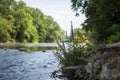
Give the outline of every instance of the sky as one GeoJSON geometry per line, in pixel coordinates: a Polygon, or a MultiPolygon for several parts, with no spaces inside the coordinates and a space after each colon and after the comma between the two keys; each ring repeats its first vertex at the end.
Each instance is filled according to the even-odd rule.
{"type": "MultiPolygon", "coordinates": [[[[81,25],[80,24],[84,22],[85,18],[86,17],[82,14],[78,17],[75,16],[75,11],[74,13],[71,9],[71,4],[70,0],[23,0],[26,4],[26,5],[31,7],[40,9],[45,15],[52,16],[54,19],[60,26],[63,30],[67,31],[68,35],[70,34],[71,26],[71,20],[73,23],[73,28],[81,28],[81,25]]],[[[16,0],[18,1],[20,0],[16,0]]]]}

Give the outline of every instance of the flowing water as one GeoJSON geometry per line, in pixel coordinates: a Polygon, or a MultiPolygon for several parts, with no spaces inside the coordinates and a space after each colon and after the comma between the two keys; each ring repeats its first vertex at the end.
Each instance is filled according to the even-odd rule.
{"type": "MultiPolygon", "coordinates": [[[[19,51],[15,49],[16,50],[6,49],[0,49],[0,80],[55,80],[55,79],[51,77],[52,72],[59,69],[60,68],[59,63],[57,59],[54,55],[55,54],[53,54],[55,50],[47,50],[44,52],[42,51],[28,52],[19,51]]],[[[63,80],[61,79],[56,79],[59,80],[63,80]]]]}

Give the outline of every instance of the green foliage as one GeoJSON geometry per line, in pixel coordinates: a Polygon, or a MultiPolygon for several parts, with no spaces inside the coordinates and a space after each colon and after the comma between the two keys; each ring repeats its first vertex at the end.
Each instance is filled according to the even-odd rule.
{"type": "Polygon", "coordinates": [[[8,14],[10,14],[12,8],[14,3],[16,2],[13,0],[0,0],[0,15],[2,15],[2,17],[6,18],[8,14]]]}
{"type": "Polygon", "coordinates": [[[86,50],[89,46],[90,48],[90,44],[85,42],[85,40],[89,40],[85,37],[85,33],[84,30],[82,30],[78,28],[74,30],[74,42],[72,43],[66,44],[68,43],[64,44],[63,42],[63,45],[61,45],[58,43],[60,47],[60,50],[57,51],[55,55],[56,55],[56,56],[59,60],[62,65],[65,66],[71,66],[82,65],[86,64],[86,61],[82,60],[79,60],[80,57],[83,57],[84,54],[85,56],[86,50]]]}
{"type": "Polygon", "coordinates": [[[87,48],[90,48],[91,46],[89,43],[89,38],[87,37],[88,35],[85,31],[85,30],[79,28],[75,28],[77,29],[74,29],[74,39],[73,43],[63,43],[63,45],[60,45],[60,43],[58,43],[60,47],[60,51],[59,49],[55,54],[58,59],[59,59],[61,65],[62,64],[64,66],[71,66],[82,65],[86,64],[86,61],[82,60],[79,60],[79,58],[83,57],[86,53],[87,48]]]}
{"type": "Polygon", "coordinates": [[[111,28],[111,31],[114,33],[108,37],[107,41],[108,43],[112,43],[119,42],[120,40],[120,31],[119,33],[120,27],[119,29],[120,25],[120,24],[113,24],[111,28]],[[117,32],[114,32],[115,31],[117,32]]]}
{"type": "Polygon", "coordinates": [[[21,0],[17,2],[14,0],[1,0],[0,3],[0,28],[1,32],[0,36],[1,36],[0,42],[5,42],[10,41],[10,39],[17,42],[55,42],[55,40],[61,40],[62,37],[64,37],[64,33],[63,31],[57,23],[57,22],[54,21],[52,17],[44,15],[39,9],[37,9],[26,6],[26,3],[21,0]]]}
{"type": "Polygon", "coordinates": [[[30,26],[26,29],[24,33],[24,37],[23,41],[26,42],[30,42],[35,43],[33,42],[38,42],[38,35],[37,31],[35,27],[31,25],[32,26],[30,26]]]}
{"type": "Polygon", "coordinates": [[[79,28],[75,28],[77,29],[74,29],[74,43],[89,43],[90,39],[87,37],[89,36],[87,31],[86,33],[85,30],[79,28]]]}
{"type": "Polygon", "coordinates": [[[63,66],[73,66],[82,64],[86,64],[85,63],[84,61],[79,61],[78,58],[83,56],[86,50],[86,47],[81,44],[80,46],[80,44],[76,44],[72,45],[73,44],[67,44],[69,45],[67,49],[66,51],[66,49],[62,47],[60,51],[56,52],[56,55],[60,62],[63,66]]]}
{"type": "Polygon", "coordinates": [[[118,32],[114,33],[116,34],[110,36],[109,38],[108,36],[108,40],[107,38],[108,43],[112,43],[119,42],[120,38],[120,33],[118,32]]]}
{"type": "Polygon", "coordinates": [[[117,39],[119,36],[120,26],[119,21],[120,23],[120,9],[119,4],[120,6],[120,1],[118,0],[99,0],[101,1],[95,0],[71,0],[72,4],[72,6],[73,10],[77,12],[78,15],[79,11],[81,11],[85,14],[86,18],[85,22],[83,24],[83,29],[87,30],[85,31],[90,31],[91,33],[91,38],[93,38],[94,42],[101,43],[108,43],[119,42],[120,40],[119,38],[119,40],[117,39]],[[115,38],[114,36],[116,36],[116,39],[115,38]],[[110,38],[110,42],[109,40],[110,38]]]}
{"type": "Polygon", "coordinates": [[[60,41],[64,40],[65,36],[66,35],[62,35],[60,34],[65,34],[63,30],[61,30],[59,24],[58,26],[57,22],[54,21],[52,17],[48,16],[45,16],[44,19],[46,20],[44,20],[46,28],[46,33],[47,31],[46,36],[46,37],[45,41],[48,42],[56,42],[56,40],[60,40],[60,41]]]}
{"type": "Polygon", "coordinates": [[[0,41],[4,42],[12,40],[11,39],[10,33],[12,30],[13,24],[9,21],[1,17],[0,18],[0,41]]]}

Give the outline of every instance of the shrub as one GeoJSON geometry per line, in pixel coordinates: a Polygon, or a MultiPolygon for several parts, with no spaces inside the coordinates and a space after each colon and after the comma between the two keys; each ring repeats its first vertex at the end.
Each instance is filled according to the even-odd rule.
{"type": "Polygon", "coordinates": [[[73,66],[82,64],[86,63],[83,61],[79,61],[78,58],[82,56],[86,51],[86,47],[88,44],[85,45],[76,43],[74,44],[66,44],[67,47],[65,49],[65,46],[61,46],[59,43],[60,47],[60,51],[59,49],[55,54],[58,59],[59,59],[61,65],[62,64],[64,66],[73,66]]]}

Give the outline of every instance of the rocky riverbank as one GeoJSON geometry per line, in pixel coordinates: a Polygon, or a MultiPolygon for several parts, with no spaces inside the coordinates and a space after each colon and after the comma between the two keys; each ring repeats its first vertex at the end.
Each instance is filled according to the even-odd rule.
{"type": "Polygon", "coordinates": [[[83,65],[71,66],[61,68],[61,72],[71,80],[120,80],[120,43],[116,43],[112,44],[102,45],[97,45],[97,46],[87,50],[86,54],[80,57],[78,57],[78,61],[82,61],[85,62],[83,65]]]}

